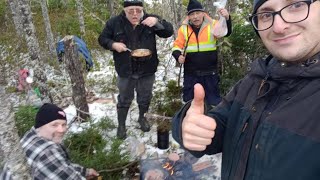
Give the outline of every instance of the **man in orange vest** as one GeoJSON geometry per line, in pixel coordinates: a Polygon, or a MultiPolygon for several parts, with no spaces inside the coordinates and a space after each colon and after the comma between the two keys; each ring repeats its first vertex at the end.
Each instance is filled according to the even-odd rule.
{"type": "MultiPolygon", "coordinates": [[[[217,105],[221,100],[218,84],[220,80],[217,69],[218,62],[216,42],[218,37],[219,38],[223,36],[216,36],[214,32],[217,28],[218,22],[209,17],[200,3],[196,0],[190,0],[187,9],[187,18],[183,21],[182,25],[179,29],[177,38],[174,43],[172,55],[180,64],[184,66],[183,98],[183,101],[186,102],[193,99],[193,88],[196,83],[200,83],[204,87],[206,95],[205,99],[208,104],[213,105],[217,105]]],[[[231,33],[231,18],[227,10],[222,8],[217,12],[227,20],[227,34],[224,36],[229,36],[231,33]]]]}

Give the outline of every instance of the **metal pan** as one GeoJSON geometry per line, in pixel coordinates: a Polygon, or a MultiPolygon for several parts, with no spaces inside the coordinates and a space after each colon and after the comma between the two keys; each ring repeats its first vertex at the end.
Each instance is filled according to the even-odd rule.
{"type": "Polygon", "coordinates": [[[127,49],[131,54],[132,57],[137,58],[146,58],[151,57],[152,52],[150,51],[152,50],[146,49],[138,49],[132,50],[127,48],[127,49]]]}

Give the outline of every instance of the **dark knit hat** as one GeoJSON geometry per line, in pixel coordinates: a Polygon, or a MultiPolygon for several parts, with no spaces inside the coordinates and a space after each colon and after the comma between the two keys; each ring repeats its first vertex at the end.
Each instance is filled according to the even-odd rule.
{"type": "Polygon", "coordinates": [[[124,0],[123,5],[124,7],[133,6],[139,6],[143,7],[143,3],[142,0],[124,0]]]}
{"type": "Polygon", "coordinates": [[[187,8],[188,13],[187,11],[187,13],[188,15],[193,12],[198,11],[204,11],[204,9],[200,2],[199,2],[196,0],[190,0],[188,5],[187,8]]]}
{"type": "Polygon", "coordinates": [[[268,0],[254,0],[253,3],[253,13],[256,13],[257,9],[265,2],[268,0]]]}
{"type": "Polygon", "coordinates": [[[35,128],[38,128],[55,120],[59,119],[66,120],[66,116],[64,110],[60,108],[57,106],[53,104],[48,103],[44,103],[46,104],[42,105],[38,112],[36,116],[35,123],[35,128]]]}

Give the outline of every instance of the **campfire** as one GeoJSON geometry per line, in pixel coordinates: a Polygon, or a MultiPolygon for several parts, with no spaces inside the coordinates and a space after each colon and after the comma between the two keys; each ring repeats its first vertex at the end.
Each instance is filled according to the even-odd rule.
{"type": "Polygon", "coordinates": [[[181,159],[177,154],[172,156],[171,153],[167,158],[145,159],[141,160],[140,167],[140,180],[164,180],[185,179],[199,179],[205,177],[213,177],[212,173],[218,169],[216,167],[212,166],[212,162],[208,161],[201,162],[197,162],[197,158],[193,157],[186,157],[185,155],[181,155],[181,159]]]}
{"type": "Polygon", "coordinates": [[[169,171],[169,174],[172,175],[173,175],[174,171],[174,170],[173,166],[174,168],[173,164],[169,163],[171,162],[166,162],[162,167],[168,171],[169,171]]]}

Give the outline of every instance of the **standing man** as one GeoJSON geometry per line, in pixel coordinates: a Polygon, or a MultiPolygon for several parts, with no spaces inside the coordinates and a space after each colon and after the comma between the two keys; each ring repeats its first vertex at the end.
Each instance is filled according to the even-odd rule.
{"type": "Polygon", "coordinates": [[[194,99],[179,112],[173,121],[173,136],[182,146],[198,157],[207,154],[213,154],[222,152],[222,180],[320,180],[320,120],[320,32],[320,0],[299,1],[277,0],[254,0],[253,14],[250,18],[254,28],[271,55],[266,58],[261,58],[254,61],[248,69],[248,74],[236,84],[217,107],[207,112],[204,103],[205,93],[202,86],[198,84],[194,86],[194,99]]]}
{"type": "MultiPolygon", "coordinates": [[[[183,21],[182,25],[179,29],[177,38],[174,43],[172,56],[182,65],[184,65],[183,99],[184,103],[194,98],[193,87],[196,83],[200,83],[204,87],[206,94],[205,100],[211,105],[217,105],[221,100],[219,88],[219,84],[220,78],[218,74],[218,62],[217,41],[217,37],[212,34],[219,23],[215,20],[211,19],[197,0],[190,0],[187,9],[187,18],[183,21]]],[[[228,31],[226,35],[228,37],[231,33],[231,17],[226,9],[218,9],[219,14],[226,18],[228,31]]]]}
{"type": "Polygon", "coordinates": [[[150,126],[146,120],[144,115],[148,110],[152,96],[152,90],[156,72],[159,61],[157,56],[156,41],[156,35],[163,38],[169,38],[173,33],[173,28],[171,24],[158,16],[154,15],[148,14],[143,10],[143,4],[141,0],[124,0],[124,9],[121,14],[108,20],[105,27],[98,40],[100,45],[106,49],[111,50],[114,58],[116,71],[118,75],[117,80],[117,86],[119,90],[117,109],[118,117],[118,122],[117,137],[121,139],[126,139],[126,132],[125,123],[128,111],[132,101],[134,98],[134,89],[137,94],[137,102],[139,106],[139,116],[138,120],[142,131],[147,132],[150,130],[150,126]],[[132,58],[128,49],[134,50],[141,48],[151,50],[152,53],[150,58],[145,59],[145,61],[137,61],[132,58]]]}
{"type": "Polygon", "coordinates": [[[21,140],[22,147],[26,155],[28,164],[31,166],[32,172],[32,177],[36,180],[71,180],[90,179],[99,175],[94,169],[88,169],[76,164],[71,163],[65,148],[61,143],[64,136],[67,130],[67,124],[65,112],[60,108],[53,104],[45,103],[39,110],[36,116],[35,125],[25,134],[21,140]]]}

